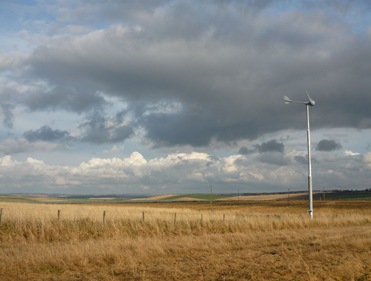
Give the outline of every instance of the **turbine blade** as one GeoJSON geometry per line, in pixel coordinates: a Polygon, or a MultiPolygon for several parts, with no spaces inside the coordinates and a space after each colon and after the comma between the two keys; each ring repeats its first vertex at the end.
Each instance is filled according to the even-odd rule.
{"type": "Polygon", "coordinates": [[[293,102],[288,96],[284,96],[284,100],[285,104],[288,104],[293,102]]]}
{"type": "Polygon", "coordinates": [[[308,92],[306,90],[307,95],[309,99],[310,105],[314,106],[315,105],[315,101],[311,98],[308,92]]]}

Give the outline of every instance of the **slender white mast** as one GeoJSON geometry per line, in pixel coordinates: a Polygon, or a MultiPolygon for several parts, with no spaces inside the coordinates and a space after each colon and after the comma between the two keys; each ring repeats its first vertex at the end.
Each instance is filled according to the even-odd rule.
{"type": "Polygon", "coordinates": [[[312,104],[306,104],[307,125],[307,142],[308,162],[308,185],[309,207],[308,211],[309,213],[310,219],[313,219],[313,197],[312,182],[312,178],[311,159],[311,146],[310,133],[310,129],[309,106],[312,104]]]}
{"type": "Polygon", "coordinates": [[[311,150],[310,129],[310,121],[309,110],[309,106],[313,106],[315,105],[315,101],[310,97],[308,93],[307,94],[309,101],[307,102],[296,101],[292,100],[286,96],[284,97],[284,101],[286,104],[293,103],[301,103],[306,105],[307,128],[307,142],[308,162],[308,194],[309,208],[308,212],[311,220],[312,218],[313,220],[313,200],[312,179],[311,158],[311,150]]]}

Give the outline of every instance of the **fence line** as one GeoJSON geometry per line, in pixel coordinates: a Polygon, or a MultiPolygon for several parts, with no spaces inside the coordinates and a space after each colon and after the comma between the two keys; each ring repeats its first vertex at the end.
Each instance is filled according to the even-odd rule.
{"type": "MultiPolygon", "coordinates": [[[[55,220],[60,221],[69,221],[85,219],[106,223],[110,221],[115,221],[132,220],[146,222],[150,222],[156,220],[163,221],[167,221],[175,225],[185,221],[197,221],[202,223],[212,221],[223,221],[227,222],[234,221],[248,221],[252,223],[259,223],[259,220],[266,219],[273,221],[279,221],[291,219],[298,220],[304,220],[307,214],[305,209],[293,208],[282,210],[284,212],[260,212],[260,209],[256,210],[252,209],[225,209],[209,208],[205,209],[171,208],[137,206],[103,205],[101,206],[91,205],[36,204],[31,204],[0,202],[0,223],[7,221],[19,221],[31,219],[41,221],[55,220]]],[[[358,209],[353,209],[350,213],[349,210],[338,209],[335,214],[331,212],[327,211],[322,216],[336,218],[359,214],[366,217],[371,220],[371,213],[363,208],[358,209]]],[[[321,214],[317,213],[317,218],[321,214]]]]}
{"type": "MultiPolygon", "coordinates": [[[[72,221],[86,218],[99,221],[99,212],[101,215],[101,221],[105,224],[108,220],[115,221],[127,219],[128,220],[140,220],[144,223],[153,220],[173,221],[174,226],[181,221],[199,221],[203,223],[205,218],[204,215],[208,215],[206,217],[208,221],[226,221],[228,216],[228,221],[235,220],[243,220],[251,217],[251,215],[238,213],[230,213],[228,214],[219,212],[217,213],[209,213],[201,212],[197,213],[175,212],[160,212],[156,214],[150,211],[132,212],[134,213],[124,215],[117,211],[110,211],[109,214],[106,210],[100,211],[96,211],[92,213],[87,213],[79,215],[70,210],[66,210],[58,209],[51,212],[31,211],[27,209],[17,208],[16,212],[13,210],[4,208],[0,208],[0,224],[6,220],[16,220],[39,219],[51,220],[56,219],[57,221],[68,220],[72,221]],[[19,214],[20,210],[22,214],[19,214]],[[141,214],[141,216],[137,215],[141,214]]],[[[271,215],[265,215],[266,217],[271,215]]],[[[255,213],[254,217],[256,217],[255,213]]]]}

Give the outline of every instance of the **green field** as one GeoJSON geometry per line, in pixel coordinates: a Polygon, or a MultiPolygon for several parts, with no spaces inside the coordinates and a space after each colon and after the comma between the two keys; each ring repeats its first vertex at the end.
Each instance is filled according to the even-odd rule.
{"type": "MultiPolygon", "coordinates": [[[[35,195],[22,194],[18,195],[0,195],[0,202],[38,203],[47,204],[98,204],[96,203],[114,204],[134,202],[159,202],[194,201],[217,201],[219,200],[228,201],[228,198],[236,197],[236,194],[225,194],[195,193],[193,194],[177,194],[158,199],[152,199],[152,197],[127,197],[115,195],[106,195],[101,197],[85,195],[87,196],[75,196],[35,195]]],[[[315,192],[313,196],[314,201],[348,200],[371,200],[371,190],[367,189],[362,191],[335,191],[315,192]]],[[[289,193],[290,200],[307,200],[307,195],[297,195],[297,193],[289,193]]],[[[276,201],[287,201],[285,193],[274,193],[272,194],[260,194],[258,199],[264,199],[265,196],[271,196],[275,194],[284,196],[276,201]]],[[[249,194],[240,194],[241,201],[256,201],[256,194],[251,194],[251,198],[249,198],[249,194]]]]}
{"type": "Polygon", "coordinates": [[[228,195],[210,194],[183,194],[181,195],[176,195],[162,199],[161,201],[174,201],[183,198],[192,198],[196,200],[205,200],[209,201],[213,200],[224,199],[232,196],[228,195]]]}

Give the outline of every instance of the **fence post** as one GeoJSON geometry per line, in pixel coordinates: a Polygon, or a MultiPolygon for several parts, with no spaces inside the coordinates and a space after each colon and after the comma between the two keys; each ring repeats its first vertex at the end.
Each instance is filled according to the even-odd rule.
{"type": "Polygon", "coordinates": [[[145,220],[145,212],[142,212],[142,222],[146,221],[145,220]]]}
{"type": "Polygon", "coordinates": [[[58,222],[60,219],[61,210],[58,210],[57,214],[58,222]]]}
{"type": "Polygon", "coordinates": [[[203,214],[201,214],[201,226],[203,222],[203,214]]]}
{"type": "Polygon", "coordinates": [[[0,208],[0,225],[2,222],[2,218],[3,208],[0,208]]]}
{"type": "Polygon", "coordinates": [[[105,224],[106,220],[106,211],[103,211],[103,224],[105,224]]]}
{"type": "Polygon", "coordinates": [[[177,213],[174,213],[174,227],[176,224],[176,219],[177,213]]]}
{"type": "Polygon", "coordinates": [[[223,214],[223,221],[225,221],[225,214],[223,214]]]}

